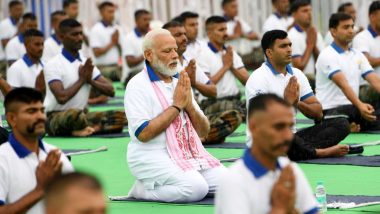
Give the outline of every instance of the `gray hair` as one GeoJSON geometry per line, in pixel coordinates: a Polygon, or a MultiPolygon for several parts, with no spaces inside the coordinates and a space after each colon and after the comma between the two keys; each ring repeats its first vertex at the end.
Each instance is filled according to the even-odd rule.
{"type": "Polygon", "coordinates": [[[144,52],[149,49],[152,49],[154,40],[155,38],[156,37],[160,35],[167,35],[171,36],[171,35],[170,31],[166,30],[167,29],[163,29],[159,28],[161,29],[156,29],[152,30],[146,34],[143,40],[142,47],[143,52],[144,52]]]}

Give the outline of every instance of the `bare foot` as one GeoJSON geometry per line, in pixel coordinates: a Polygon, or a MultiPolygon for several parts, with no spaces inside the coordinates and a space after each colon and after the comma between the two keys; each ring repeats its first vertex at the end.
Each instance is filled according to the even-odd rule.
{"type": "Polygon", "coordinates": [[[357,124],[353,122],[350,124],[350,127],[351,133],[356,133],[360,132],[360,124],[357,124]]]}
{"type": "Polygon", "coordinates": [[[336,145],[331,147],[323,149],[316,149],[317,155],[317,156],[321,158],[326,157],[341,157],[346,155],[349,151],[349,146],[347,145],[336,145]]]}
{"type": "Polygon", "coordinates": [[[94,133],[95,132],[94,128],[93,128],[89,126],[87,126],[87,127],[81,130],[77,130],[72,132],[73,137],[74,136],[81,137],[85,137],[90,135],[94,133]]]}

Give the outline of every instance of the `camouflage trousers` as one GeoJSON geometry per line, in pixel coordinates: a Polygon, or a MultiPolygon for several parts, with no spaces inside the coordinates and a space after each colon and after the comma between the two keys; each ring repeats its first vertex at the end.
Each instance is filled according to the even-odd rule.
{"type": "Polygon", "coordinates": [[[204,144],[212,144],[223,143],[226,137],[235,131],[245,119],[245,102],[240,101],[237,97],[235,98],[228,98],[213,100],[206,100],[201,103],[201,107],[208,118],[210,123],[210,131],[207,137],[203,141],[204,144]]]}
{"type": "Polygon", "coordinates": [[[84,110],[76,109],[68,109],[70,110],[63,111],[49,112],[47,115],[48,118],[47,123],[47,133],[51,136],[71,136],[72,132],[75,131],[82,130],[88,126],[95,127],[100,127],[99,131],[95,132],[98,134],[113,133],[121,133],[127,121],[124,111],[117,111],[113,110],[101,112],[88,112],[84,110]]]}
{"type": "Polygon", "coordinates": [[[120,81],[121,75],[121,68],[116,64],[112,65],[97,65],[97,67],[100,71],[101,73],[104,77],[113,81],[120,81]]]}

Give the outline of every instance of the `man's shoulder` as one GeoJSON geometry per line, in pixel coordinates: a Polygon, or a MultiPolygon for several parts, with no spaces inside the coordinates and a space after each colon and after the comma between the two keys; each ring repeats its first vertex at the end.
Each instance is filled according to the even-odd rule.
{"type": "Polygon", "coordinates": [[[19,42],[20,44],[18,36],[15,36],[11,38],[7,44],[7,47],[11,47],[17,45],[19,42]]]}
{"type": "Polygon", "coordinates": [[[63,54],[60,53],[50,59],[45,65],[45,70],[51,68],[58,68],[57,65],[59,65],[61,63],[62,59],[61,55],[63,54]]]}
{"type": "Polygon", "coordinates": [[[9,142],[6,142],[0,145],[0,158],[1,162],[6,159],[10,158],[11,156],[14,152],[13,148],[12,147],[9,142]]]}
{"type": "Polygon", "coordinates": [[[14,69],[17,72],[16,70],[22,69],[26,67],[26,65],[23,59],[24,58],[19,58],[21,59],[17,59],[9,68],[9,70],[13,71],[14,69]]]}
{"type": "Polygon", "coordinates": [[[128,83],[126,89],[126,91],[131,90],[138,89],[146,89],[148,83],[150,83],[149,77],[146,75],[144,70],[142,70],[131,79],[128,83]]]}
{"type": "Polygon", "coordinates": [[[244,163],[242,159],[239,159],[236,161],[230,166],[225,174],[222,179],[224,180],[224,183],[233,183],[237,182],[237,183],[241,182],[241,179],[244,179],[246,176],[247,168],[244,163]]]}

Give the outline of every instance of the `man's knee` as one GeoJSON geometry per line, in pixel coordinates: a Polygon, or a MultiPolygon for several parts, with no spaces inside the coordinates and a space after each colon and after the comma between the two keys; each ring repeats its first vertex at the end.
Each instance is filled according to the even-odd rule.
{"type": "Polygon", "coordinates": [[[209,188],[208,184],[205,179],[201,176],[197,177],[191,178],[188,178],[190,179],[183,184],[185,185],[181,185],[179,189],[180,189],[180,193],[182,196],[180,200],[184,202],[193,202],[202,200],[208,193],[209,192],[209,188]]]}
{"type": "Polygon", "coordinates": [[[348,135],[350,134],[350,122],[345,118],[334,118],[336,119],[331,119],[330,123],[331,127],[332,125],[336,130],[337,137],[343,138],[343,139],[348,135]]]}

